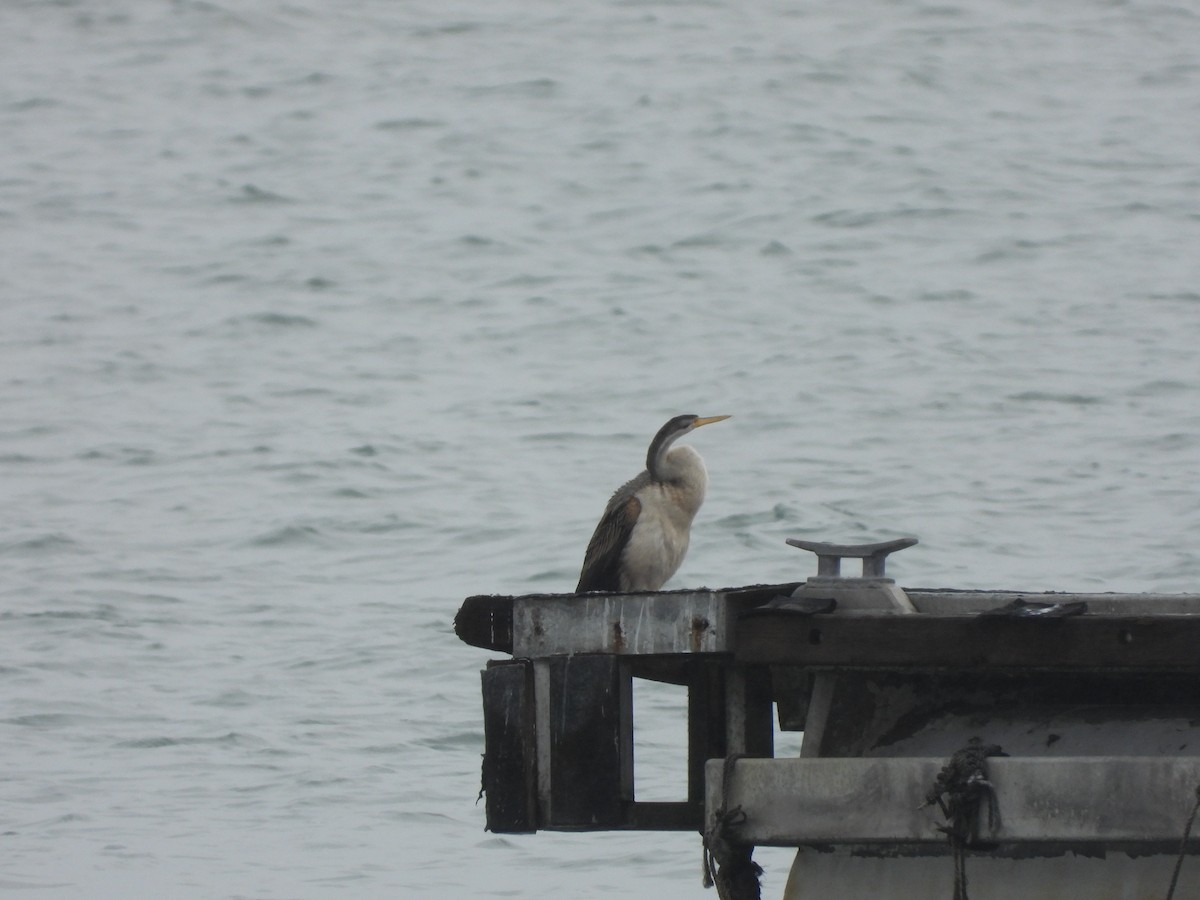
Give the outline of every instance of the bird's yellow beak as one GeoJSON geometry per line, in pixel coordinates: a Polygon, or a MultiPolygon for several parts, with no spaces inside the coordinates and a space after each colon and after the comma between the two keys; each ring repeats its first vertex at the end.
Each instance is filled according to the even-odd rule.
{"type": "Polygon", "coordinates": [[[720,415],[716,416],[697,418],[693,424],[693,428],[697,428],[701,426],[721,421],[730,418],[730,415],[720,415]]]}

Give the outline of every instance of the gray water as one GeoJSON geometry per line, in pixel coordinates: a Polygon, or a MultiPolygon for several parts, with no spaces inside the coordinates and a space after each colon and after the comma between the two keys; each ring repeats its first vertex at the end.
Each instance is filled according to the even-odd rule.
{"type": "MultiPolygon", "coordinates": [[[[673,413],[734,415],[695,436],[713,482],[675,587],[801,580],[816,569],[785,537],[863,541],[916,533],[922,543],[894,558],[889,571],[907,587],[1200,591],[1200,18],[1194,5],[1147,2],[639,2],[268,2],[9,0],[0,5],[0,593],[0,885],[6,896],[52,898],[703,897],[696,835],[551,834],[514,838],[486,834],[477,795],[482,738],[477,674],[489,655],[456,642],[450,620],[467,594],[571,590],[590,531],[610,491],[640,468],[648,438],[673,413]]],[[[640,788],[677,779],[672,697],[649,694],[639,728],[640,788]]],[[[782,891],[789,855],[762,851],[768,897],[782,891]]]]}

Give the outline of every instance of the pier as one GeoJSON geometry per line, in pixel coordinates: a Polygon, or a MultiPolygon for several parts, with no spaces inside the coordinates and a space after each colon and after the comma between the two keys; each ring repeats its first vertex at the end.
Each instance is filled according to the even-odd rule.
{"type": "Polygon", "coordinates": [[[797,847],[786,899],[897,900],[1021,898],[1155,900],[1200,896],[1200,870],[1180,861],[1200,847],[1190,827],[1200,800],[1200,594],[1035,593],[901,588],[885,574],[887,556],[917,542],[904,538],[868,546],[788,541],[818,556],[816,575],[797,583],[634,594],[475,596],[464,601],[454,624],[462,641],[512,657],[491,661],[482,674],[485,745],[483,772],[487,829],[503,834],[552,830],[688,830],[700,833],[710,875],[723,900],[756,897],[754,846],[797,847]],[[641,802],[634,791],[633,679],[681,684],[687,691],[686,795],[669,802],[641,802]],[[775,725],[804,733],[798,757],[774,757],[775,725]],[[862,573],[843,574],[848,560],[861,560],[862,573]]]}

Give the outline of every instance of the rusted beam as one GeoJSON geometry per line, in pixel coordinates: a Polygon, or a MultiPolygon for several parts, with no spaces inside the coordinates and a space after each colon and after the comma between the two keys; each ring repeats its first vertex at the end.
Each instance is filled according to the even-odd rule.
{"type": "MultiPolygon", "coordinates": [[[[580,623],[586,605],[579,607],[578,601],[585,598],[660,597],[677,609],[687,604],[686,597],[705,594],[721,596],[727,605],[738,612],[763,604],[778,596],[788,596],[800,585],[792,583],[777,585],[758,585],[714,591],[673,591],[639,595],[601,594],[538,594],[519,597],[500,595],[479,595],[466,598],[455,616],[455,632],[466,644],[496,651],[513,653],[513,607],[517,600],[529,603],[531,609],[542,606],[559,608],[564,601],[574,622],[580,623]]],[[[1055,603],[1086,602],[1090,613],[1104,615],[1168,615],[1200,612],[1200,594],[1170,594],[1038,593],[1034,592],[929,590],[909,588],[905,592],[918,612],[939,615],[958,615],[994,609],[1017,599],[1055,603]]],[[[586,637],[593,652],[631,652],[632,645],[627,641],[617,644],[622,650],[612,651],[607,649],[618,633],[613,625],[621,619],[609,617],[604,623],[610,630],[604,635],[586,637]]],[[[827,587],[832,596],[838,592],[837,581],[827,587]]],[[[629,630],[621,623],[621,637],[629,630]]],[[[855,583],[851,578],[842,588],[855,583]]]]}
{"type": "Polygon", "coordinates": [[[778,595],[789,596],[798,583],[758,585],[718,590],[699,589],[632,594],[617,593],[501,595],[477,595],[466,598],[454,618],[456,636],[469,645],[529,657],[584,653],[613,653],[628,655],[717,652],[725,638],[729,616],[767,602],[778,595]],[[518,611],[514,626],[514,608],[518,611]]]}
{"type": "Polygon", "coordinates": [[[564,595],[554,598],[517,598],[513,607],[513,651],[517,656],[540,657],[585,653],[601,653],[623,655],[719,653],[732,651],[732,614],[723,594],[708,590],[682,593],[564,595]]]}

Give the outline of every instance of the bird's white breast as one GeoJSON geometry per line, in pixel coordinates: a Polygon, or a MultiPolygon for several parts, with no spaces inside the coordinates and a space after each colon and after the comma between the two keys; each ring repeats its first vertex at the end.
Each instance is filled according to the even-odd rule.
{"type": "Polygon", "coordinates": [[[622,556],[621,590],[629,591],[658,591],[681,565],[688,548],[691,524],[706,494],[707,474],[700,456],[691,447],[683,446],[671,450],[668,455],[673,477],[670,481],[654,482],[643,487],[636,495],[641,504],[640,512],[622,556]]]}

